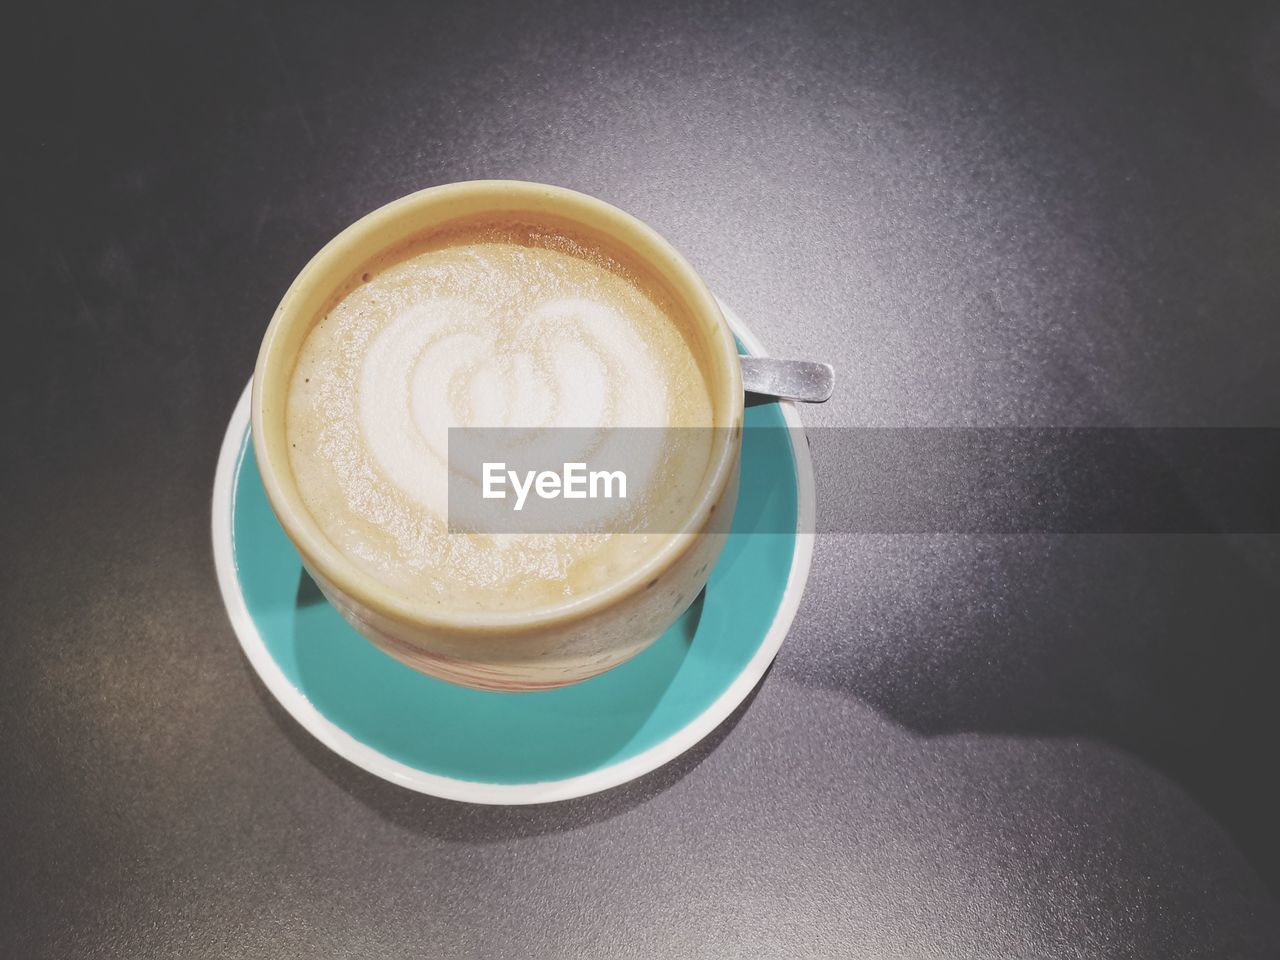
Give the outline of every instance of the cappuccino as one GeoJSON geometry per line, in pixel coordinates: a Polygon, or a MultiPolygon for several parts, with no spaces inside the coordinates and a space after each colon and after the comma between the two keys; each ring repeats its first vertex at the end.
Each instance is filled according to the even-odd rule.
{"type": "Polygon", "coordinates": [[[289,380],[285,421],[290,465],[304,505],[333,546],[367,574],[403,596],[451,611],[534,611],[569,601],[625,576],[661,549],[673,535],[641,531],[645,517],[685,515],[702,491],[712,452],[711,430],[636,431],[671,439],[641,458],[643,468],[627,478],[629,495],[583,511],[583,532],[525,533],[449,532],[448,484],[483,482],[449,465],[450,427],[573,428],[572,437],[600,434],[597,445],[627,442],[625,428],[711,427],[713,413],[705,363],[692,320],[647,272],[601,240],[552,225],[488,219],[452,224],[386,253],[349,279],[308,331],[289,380]]]}

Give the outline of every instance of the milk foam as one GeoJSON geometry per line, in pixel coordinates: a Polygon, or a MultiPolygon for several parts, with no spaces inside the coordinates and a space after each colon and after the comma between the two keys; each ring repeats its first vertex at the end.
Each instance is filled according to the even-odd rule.
{"type": "MultiPolygon", "coordinates": [[[[614,579],[656,551],[668,537],[651,534],[588,533],[490,536],[447,532],[448,483],[478,483],[480,478],[448,472],[448,432],[451,427],[582,428],[583,458],[609,443],[628,442],[611,427],[709,426],[712,406],[704,380],[676,317],[615,263],[569,243],[489,230],[407,254],[346,295],[313,329],[302,346],[291,384],[287,414],[291,462],[303,500],[334,545],[378,579],[418,600],[433,600],[453,609],[525,609],[567,599],[614,579]]],[[[708,447],[665,458],[661,449],[644,458],[638,476],[628,476],[629,501],[590,501],[583,529],[626,529],[626,513],[681,497],[692,500],[709,451],[708,447]]]]}

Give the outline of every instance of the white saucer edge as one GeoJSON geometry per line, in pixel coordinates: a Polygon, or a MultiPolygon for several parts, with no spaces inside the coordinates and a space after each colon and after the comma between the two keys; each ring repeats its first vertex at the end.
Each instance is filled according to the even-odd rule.
{"type": "MultiPolygon", "coordinates": [[[[463,780],[429,773],[396,761],[349,735],[322,715],[288,679],[265,647],[239,588],[232,541],[233,483],[246,443],[252,384],[242,392],[223,439],[216,470],[212,502],[212,537],[216,573],[227,614],[248,661],[273,696],[300,725],[331,750],[370,773],[415,791],[455,801],[494,805],[526,805],[578,798],[617,786],[647,774],[690,749],[722,723],[742,703],[772,663],[794,620],[809,574],[813,550],[815,510],[815,489],[810,455],[804,431],[794,403],[778,403],[791,434],[797,481],[797,533],[790,574],[773,620],[760,647],[726,690],[690,723],[651,748],[620,762],[569,778],[530,784],[498,784],[463,780]]],[[[767,351],[731,308],[717,298],[730,328],[753,355],[768,356],[767,351]]]]}

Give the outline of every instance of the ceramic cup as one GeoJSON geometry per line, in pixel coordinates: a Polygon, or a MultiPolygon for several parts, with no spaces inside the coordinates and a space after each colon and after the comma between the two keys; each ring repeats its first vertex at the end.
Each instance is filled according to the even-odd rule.
{"type": "Polygon", "coordinates": [[[736,501],[744,392],[735,342],[714,297],[686,260],[651,228],[611,205],[568,189],[516,181],[475,181],[433,187],[389,203],[345,229],[307,264],[285,294],[265,334],[253,377],[252,426],[254,450],[270,505],[313,579],[333,606],[364,638],[414,669],[450,682],[483,689],[521,691],[555,688],[593,677],[634,657],[666,631],[701,591],[724,542],[736,501]],[[289,378],[306,335],[342,291],[349,289],[379,255],[452,221],[489,214],[521,216],[600,237],[646,267],[693,321],[705,352],[705,368],[712,400],[714,436],[710,465],[695,505],[678,534],[641,565],[612,582],[559,605],[530,612],[446,612],[385,586],[350,561],[328,540],[303,503],[291,470],[284,431],[289,378]]]}

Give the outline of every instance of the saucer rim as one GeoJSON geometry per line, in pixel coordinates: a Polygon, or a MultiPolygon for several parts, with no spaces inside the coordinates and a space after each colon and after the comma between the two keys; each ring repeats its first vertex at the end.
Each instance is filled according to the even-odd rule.
{"type": "MultiPolygon", "coordinates": [[[[211,520],[215,569],[224,606],[242,650],[262,682],[295,721],[329,749],[368,772],[416,792],[456,801],[494,805],[525,805],[572,799],[606,790],[643,776],[678,757],[716,729],[748,696],[772,663],[794,620],[809,576],[813,547],[815,496],[812,466],[802,424],[793,402],[778,402],[789,432],[797,483],[797,531],[787,582],[771,623],[755,653],[719,697],[685,725],[660,742],[631,757],[568,778],[530,783],[504,784],[467,780],[431,773],[403,763],[358,740],[321,713],[289,679],[267,649],[245,602],[235,562],[233,524],[236,482],[248,442],[251,383],[242,392],[223,439],[215,473],[211,520]]],[[[770,355],[737,314],[717,297],[729,327],[753,356],[770,355]]]]}

